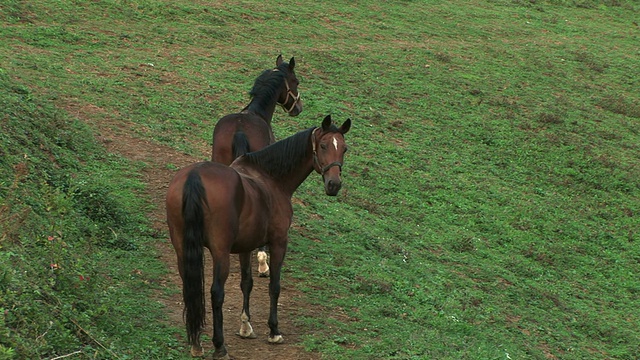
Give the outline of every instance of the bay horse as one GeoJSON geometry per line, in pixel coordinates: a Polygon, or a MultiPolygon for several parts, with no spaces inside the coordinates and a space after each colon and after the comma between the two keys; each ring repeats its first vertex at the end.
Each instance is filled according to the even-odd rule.
{"type": "Polygon", "coordinates": [[[200,337],[206,318],[204,288],[204,248],[208,249],[213,261],[213,282],[210,290],[213,315],[213,331],[214,359],[229,359],[224,340],[222,307],[225,295],[224,288],[229,272],[230,254],[239,253],[241,272],[241,287],[243,295],[243,306],[239,336],[246,338],[256,338],[250,320],[249,299],[253,284],[251,272],[251,252],[258,247],[268,245],[271,253],[269,293],[270,305],[268,342],[277,344],[284,341],[279,329],[277,315],[281,269],[288,242],[288,231],[292,221],[293,211],[291,200],[294,192],[314,170],[323,177],[325,194],[336,197],[342,185],[341,172],[347,146],[343,137],[351,128],[351,120],[347,119],[339,128],[332,121],[331,116],[326,116],[320,126],[304,130],[255,152],[250,152],[234,160],[230,166],[210,161],[195,163],[179,170],[170,183],[166,198],[167,219],[172,244],[176,252],[179,272],[183,282],[183,294],[186,328],[192,356],[203,356],[200,337]]]}
{"type": "MultiPolygon", "coordinates": [[[[271,122],[276,105],[280,105],[291,116],[297,116],[303,111],[303,105],[298,88],[299,82],[295,73],[295,60],[292,56],[287,64],[280,54],[276,60],[276,68],[264,70],[256,79],[252,88],[249,93],[251,97],[250,103],[240,112],[223,116],[214,127],[212,147],[212,161],[230,165],[234,159],[248,152],[259,150],[274,142],[275,138],[271,126],[271,122]]],[[[266,277],[269,273],[269,267],[266,261],[267,257],[266,249],[262,246],[257,253],[259,276],[266,277]]]]}

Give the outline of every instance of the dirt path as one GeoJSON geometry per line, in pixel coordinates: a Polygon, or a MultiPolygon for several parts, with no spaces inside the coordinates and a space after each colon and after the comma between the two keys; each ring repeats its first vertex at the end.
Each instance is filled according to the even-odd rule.
{"type": "MultiPolygon", "coordinates": [[[[299,294],[290,281],[283,281],[279,304],[279,318],[280,328],[285,339],[285,344],[273,345],[266,343],[269,330],[267,325],[269,300],[268,291],[268,279],[254,276],[254,287],[251,298],[252,324],[258,339],[245,340],[233,335],[239,330],[242,298],[239,286],[240,276],[237,256],[232,255],[230,275],[225,287],[224,318],[225,341],[232,359],[260,359],[311,360],[320,359],[320,355],[305,352],[300,345],[300,331],[293,321],[296,316],[305,311],[305,304],[299,301],[299,294]]],[[[115,131],[104,128],[103,135],[100,139],[109,151],[135,161],[141,161],[149,165],[143,172],[145,181],[148,186],[148,193],[154,206],[153,212],[149,215],[162,241],[157,244],[161,257],[161,261],[167,265],[170,271],[170,275],[165,284],[178,290],[182,288],[176,265],[175,254],[168,238],[165,220],[164,198],[168,184],[174,173],[166,167],[168,163],[180,167],[199,160],[177,152],[173,149],[149,142],[135,137],[124,128],[115,131]]],[[[183,329],[181,293],[176,295],[157,299],[167,306],[167,321],[183,329]]],[[[206,334],[210,340],[212,334],[211,326],[212,320],[209,306],[206,334]]],[[[208,339],[202,343],[209,356],[212,345],[208,339]]],[[[182,334],[177,335],[185,345],[185,354],[189,350],[182,334]]],[[[208,274],[212,274],[211,261],[207,257],[208,274]]],[[[210,278],[206,286],[210,288],[210,278]]],[[[257,273],[254,263],[254,274],[257,273]]]]}

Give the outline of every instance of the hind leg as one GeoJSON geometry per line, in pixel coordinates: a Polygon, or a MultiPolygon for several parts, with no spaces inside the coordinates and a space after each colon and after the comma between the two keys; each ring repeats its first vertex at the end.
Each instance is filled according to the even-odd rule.
{"type": "Polygon", "coordinates": [[[213,340],[214,350],[213,359],[220,360],[228,360],[229,358],[226,347],[224,343],[223,324],[223,316],[222,307],[225,295],[224,286],[229,274],[229,255],[228,254],[217,257],[214,257],[214,272],[213,283],[211,289],[211,295],[213,315],[213,340]]]}
{"type": "Polygon", "coordinates": [[[270,247],[270,261],[271,269],[269,289],[270,299],[270,313],[268,323],[270,329],[270,333],[267,341],[272,344],[279,344],[284,342],[283,337],[279,330],[278,326],[277,309],[281,286],[280,283],[281,267],[285,256],[288,239],[284,238],[283,240],[273,243],[270,247]]]}
{"type": "Polygon", "coordinates": [[[243,338],[251,339],[256,338],[256,336],[250,323],[250,312],[249,307],[250,299],[250,295],[253,285],[253,281],[251,271],[251,252],[239,254],[239,257],[241,269],[241,284],[240,284],[243,295],[243,308],[241,318],[242,323],[239,331],[237,335],[243,338]]]}
{"type": "Polygon", "coordinates": [[[268,260],[267,249],[267,248],[268,247],[264,246],[259,248],[256,256],[258,261],[258,269],[259,277],[269,277],[269,266],[267,260],[268,260]]]}

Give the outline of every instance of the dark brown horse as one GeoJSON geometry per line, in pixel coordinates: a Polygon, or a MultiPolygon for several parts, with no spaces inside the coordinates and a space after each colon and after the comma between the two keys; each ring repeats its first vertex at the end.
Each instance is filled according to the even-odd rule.
{"type": "MultiPolygon", "coordinates": [[[[303,107],[298,88],[299,82],[294,71],[295,65],[295,60],[293,56],[288,63],[283,61],[281,54],[276,58],[276,68],[265,70],[255,81],[250,93],[251,101],[241,112],[227,115],[221,118],[216,125],[213,132],[212,161],[228,165],[236,158],[248,152],[260,150],[275,141],[271,125],[271,120],[277,104],[282,106],[284,110],[292,116],[296,116],[302,112],[303,107]]],[[[257,255],[259,265],[258,270],[260,276],[268,276],[269,268],[266,261],[267,257],[266,249],[262,247],[257,255]]]]}
{"type": "Polygon", "coordinates": [[[223,319],[224,285],[229,275],[230,253],[238,253],[240,258],[243,305],[239,335],[244,338],[256,338],[250,323],[249,298],[253,283],[250,261],[252,249],[268,244],[270,251],[270,313],[268,321],[270,332],[268,339],[269,343],[280,343],[284,341],[278,328],[277,307],[280,290],[280,273],[288,242],[288,233],[293,214],[291,199],[297,188],[314,170],[322,175],[326,195],[336,196],[341,188],[341,171],[346,147],[344,136],[352,125],[349,118],[339,127],[333,124],[330,116],[326,116],[320,127],[307,129],[256,152],[248,153],[238,158],[229,166],[213,162],[201,162],[180,169],[170,183],[166,199],[167,218],[172,243],[176,252],[179,271],[183,281],[183,294],[187,334],[193,356],[201,356],[203,352],[199,339],[205,320],[203,247],[209,249],[213,262],[213,283],[210,291],[213,313],[213,331],[214,359],[228,359],[223,332],[223,319]]]}
{"type": "Polygon", "coordinates": [[[227,115],[221,118],[216,124],[213,132],[212,161],[228,165],[239,156],[245,153],[260,150],[275,141],[271,125],[271,121],[276,105],[281,105],[289,115],[296,116],[302,112],[303,107],[298,90],[299,83],[294,70],[296,60],[292,57],[288,63],[283,61],[281,54],[276,60],[276,68],[265,70],[255,81],[250,93],[251,101],[241,112],[227,115]]]}

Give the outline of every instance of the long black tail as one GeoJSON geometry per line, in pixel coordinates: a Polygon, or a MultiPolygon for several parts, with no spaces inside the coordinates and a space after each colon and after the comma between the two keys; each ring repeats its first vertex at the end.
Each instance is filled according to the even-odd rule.
{"type": "Polygon", "coordinates": [[[250,152],[250,147],[248,139],[245,133],[241,131],[237,131],[234,136],[232,143],[232,150],[234,159],[235,159],[249,152],[250,152]]]}
{"type": "Polygon", "coordinates": [[[183,189],[182,210],[184,222],[183,247],[183,263],[184,267],[183,278],[183,299],[185,306],[184,312],[187,334],[190,344],[197,344],[201,330],[204,326],[206,317],[204,290],[204,270],[203,247],[207,237],[204,225],[204,212],[203,208],[206,204],[206,196],[202,181],[196,168],[189,173],[183,189]]]}

